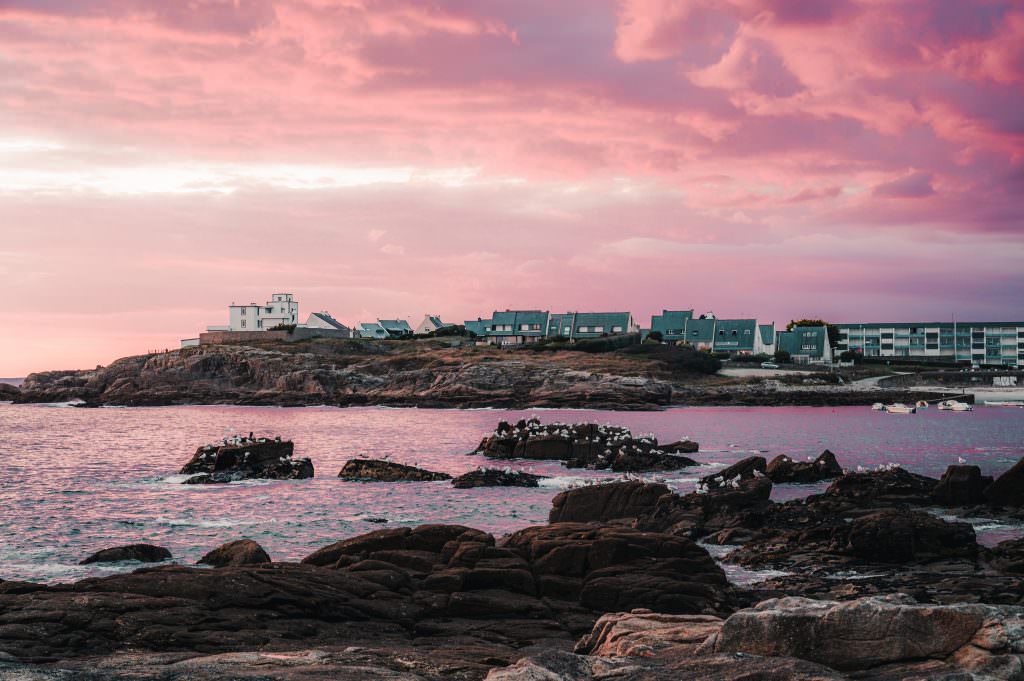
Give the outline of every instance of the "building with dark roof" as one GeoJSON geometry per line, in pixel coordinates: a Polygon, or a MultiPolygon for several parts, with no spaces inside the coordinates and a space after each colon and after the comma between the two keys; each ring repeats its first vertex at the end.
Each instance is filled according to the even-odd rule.
{"type": "Polygon", "coordinates": [[[638,332],[639,328],[629,312],[568,312],[560,314],[550,314],[547,326],[547,337],[563,337],[574,340],[614,335],[619,335],[638,332]]]}
{"type": "Polygon", "coordinates": [[[776,336],[776,344],[777,350],[788,352],[793,362],[798,363],[818,363],[823,362],[830,363],[832,359],[832,350],[828,335],[828,329],[824,326],[797,326],[790,330],[778,332],[776,336]]]}

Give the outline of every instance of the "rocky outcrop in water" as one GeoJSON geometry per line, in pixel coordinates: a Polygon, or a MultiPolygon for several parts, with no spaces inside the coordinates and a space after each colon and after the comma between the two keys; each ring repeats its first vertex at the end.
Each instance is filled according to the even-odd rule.
{"type": "Polygon", "coordinates": [[[997,506],[1012,507],[1019,507],[1024,506],[1024,457],[1015,465],[995,479],[984,491],[984,495],[990,503],[997,506]]]}
{"type": "Polygon", "coordinates": [[[96,563],[107,563],[125,561],[136,561],[148,563],[160,562],[170,560],[172,556],[171,552],[165,548],[149,544],[142,543],[111,548],[101,550],[80,561],[79,565],[86,565],[96,563]]]}
{"type": "Polygon", "coordinates": [[[223,483],[251,479],[301,479],[314,477],[314,467],[308,458],[293,458],[294,445],[291,441],[273,440],[265,438],[237,437],[199,447],[193,457],[179,472],[193,476],[183,482],[187,484],[206,484],[223,483]]]}
{"type": "Polygon", "coordinates": [[[813,461],[797,461],[786,455],[780,455],[771,460],[767,465],[765,473],[775,484],[790,483],[812,483],[841,477],[844,473],[835,456],[831,451],[826,450],[813,461]]]}
{"type": "Polygon", "coordinates": [[[986,499],[984,492],[987,487],[992,484],[993,479],[989,476],[983,476],[979,467],[971,465],[950,465],[931,492],[932,499],[938,504],[946,507],[971,506],[985,503],[986,499]]]}
{"type": "MultiPolygon", "coordinates": [[[[489,457],[503,459],[520,458],[540,460],[560,460],[569,468],[607,469],[622,472],[656,471],[673,470],[695,465],[695,461],[660,448],[654,436],[634,437],[627,428],[594,424],[567,424],[559,423],[543,424],[536,418],[513,423],[501,422],[493,433],[483,439],[476,452],[489,457]]],[[[673,452],[685,448],[681,442],[672,443],[673,452]]]]}
{"type": "Polygon", "coordinates": [[[434,472],[412,466],[382,460],[366,459],[355,459],[347,461],[337,476],[352,481],[400,482],[405,481],[436,481],[449,480],[453,477],[446,473],[434,472]]]}
{"type": "Polygon", "coordinates": [[[738,488],[741,482],[749,479],[766,477],[767,464],[765,458],[760,456],[753,456],[741,460],[716,473],[705,476],[701,479],[701,487],[708,489],[714,489],[722,487],[729,487],[738,488]]]}
{"type": "Polygon", "coordinates": [[[248,539],[242,539],[226,543],[204,555],[197,564],[206,564],[218,568],[233,566],[258,565],[271,563],[270,555],[256,542],[248,539]]]}
{"type": "Polygon", "coordinates": [[[498,486],[507,487],[538,487],[541,480],[545,479],[545,477],[521,471],[515,471],[508,469],[481,468],[460,475],[452,480],[452,486],[461,489],[498,486]]]}

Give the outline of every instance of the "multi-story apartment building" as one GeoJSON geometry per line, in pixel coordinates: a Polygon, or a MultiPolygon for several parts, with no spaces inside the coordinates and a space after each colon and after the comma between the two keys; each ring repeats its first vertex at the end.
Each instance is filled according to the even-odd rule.
{"type": "Polygon", "coordinates": [[[1024,322],[952,322],[851,323],[839,324],[840,338],[837,350],[856,350],[866,357],[928,358],[965,363],[1024,367],[1024,322]]]}

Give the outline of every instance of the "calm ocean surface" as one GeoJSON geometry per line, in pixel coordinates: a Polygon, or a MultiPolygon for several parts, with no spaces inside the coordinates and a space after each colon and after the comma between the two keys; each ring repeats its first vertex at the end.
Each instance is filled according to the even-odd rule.
{"type": "MultiPolygon", "coordinates": [[[[64,406],[0,404],[0,579],[63,581],[134,568],[138,565],[78,566],[77,562],[97,549],[142,541],[168,547],[178,562],[193,563],[206,551],[230,539],[248,537],[260,542],[276,560],[295,560],[332,541],[385,527],[435,522],[466,524],[499,534],[545,521],[554,494],[585,479],[614,479],[609,473],[569,470],[556,463],[513,462],[509,465],[553,477],[538,489],[505,488],[453,489],[446,483],[348,483],[335,477],[346,460],[365,455],[457,474],[491,463],[482,457],[465,455],[500,421],[536,415],[544,421],[595,421],[629,426],[635,433],[653,433],[664,442],[688,436],[700,441],[702,467],[646,477],[662,479],[679,491],[691,491],[697,478],[751,454],[814,456],[829,447],[846,469],[895,462],[914,472],[937,476],[960,457],[996,475],[1024,456],[1024,409],[978,407],[972,414],[927,410],[911,417],[872,412],[866,407],[822,408],[686,408],[644,413],[567,410],[442,410],[363,408],[174,407],[81,409],[64,406]],[[310,456],[317,471],[313,480],[248,482],[209,486],[184,486],[176,473],[199,445],[247,432],[294,440],[297,456],[310,456]],[[369,523],[368,518],[387,518],[387,525],[369,523]]],[[[1024,528],[977,521],[978,537],[987,544],[1024,534],[1024,528]]],[[[822,490],[825,485],[776,487],[775,498],[786,499],[822,490]]]]}

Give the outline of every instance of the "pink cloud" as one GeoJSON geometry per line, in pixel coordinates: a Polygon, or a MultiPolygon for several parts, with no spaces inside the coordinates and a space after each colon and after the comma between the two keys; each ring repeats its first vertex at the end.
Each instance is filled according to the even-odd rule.
{"type": "Polygon", "coordinates": [[[437,0],[196,0],[183,4],[135,0],[0,0],[0,274],[20,299],[17,329],[53,314],[76,331],[36,352],[27,336],[9,335],[0,351],[15,373],[56,364],[88,365],[134,349],[167,344],[219,319],[225,301],[285,286],[346,319],[437,311],[466,319],[503,306],[628,307],[640,316],[677,303],[783,319],[805,314],[913,316],[964,295],[956,283],[901,286],[902,277],[928,278],[955,256],[979,301],[975,316],[1021,316],[1020,301],[1002,294],[1024,283],[1009,263],[1022,255],[1024,168],[1024,9],[1015,2],[705,0],[437,0]],[[95,310],[98,301],[131,317],[131,332],[110,333],[111,318],[95,310]],[[750,274],[769,252],[774,273],[770,293],[750,274]],[[702,283],[725,267],[740,273],[712,291],[702,283]],[[806,292],[800,273],[813,272],[827,289],[806,292]],[[902,264],[897,270],[871,256],[880,250],[902,264]],[[906,293],[887,299],[878,282],[906,293]]]}

